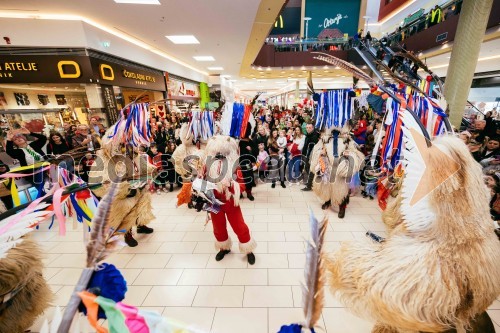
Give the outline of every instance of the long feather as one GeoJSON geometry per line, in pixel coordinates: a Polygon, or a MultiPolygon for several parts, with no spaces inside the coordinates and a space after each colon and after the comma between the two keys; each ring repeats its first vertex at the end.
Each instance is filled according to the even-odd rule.
{"type": "Polygon", "coordinates": [[[322,250],[325,235],[328,223],[326,217],[320,222],[316,219],[311,210],[310,215],[310,222],[312,237],[312,243],[308,242],[306,255],[305,278],[305,285],[303,285],[303,307],[307,328],[313,328],[321,315],[324,302],[324,262],[322,250]]]}
{"type": "Polygon", "coordinates": [[[365,81],[368,85],[373,85],[377,84],[374,79],[364,72],[355,66],[348,62],[328,54],[320,52],[311,52],[316,55],[313,59],[321,60],[328,63],[341,68],[351,73],[356,77],[365,81]]]}
{"type": "Polygon", "coordinates": [[[116,238],[110,238],[109,231],[107,225],[111,209],[111,205],[118,188],[119,181],[114,181],[112,184],[108,193],[104,196],[99,204],[97,211],[92,221],[92,231],[90,235],[90,239],[87,245],[87,267],[91,268],[96,266],[98,262],[104,259],[109,252],[108,241],[111,245],[115,245],[116,238]]]}

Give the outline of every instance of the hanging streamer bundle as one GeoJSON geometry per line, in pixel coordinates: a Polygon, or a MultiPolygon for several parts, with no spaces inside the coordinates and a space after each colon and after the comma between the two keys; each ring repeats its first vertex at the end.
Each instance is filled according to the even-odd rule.
{"type": "Polygon", "coordinates": [[[239,138],[243,137],[247,128],[249,123],[254,126],[255,122],[251,116],[252,112],[252,106],[239,103],[232,103],[230,102],[225,104],[224,109],[221,120],[221,126],[223,135],[227,135],[235,138],[239,138]]]}
{"type": "Polygon", "coordinates": [[[194,138],[200,138],[204,140],[207,140],[214,135],[214,115],[212,111],[205,111],[195,110],[191,112],[191,120],[189,130],[192,133],[194,138]]]}
{"type": "Polygon", "coordinates": [[[348,120],[350,120],[353,114],[353,104],[352,99],[349,95],[350,90],[343,89],[341,90],[331,90],[320,93],[319,102],[316,107],[315,118],[315,127],[320,130],[326,128],[339,127],[343,127],[348,120]]]}
{"type": "Polygon", "coordinates": [[[114,130],[108,137],[115,145],[120,144],[131,144],[135,147],[142,146],[149,146],[150,143],[151,131],[149,120],[150,116],[148,103],[132,103],[123,108],[120,113],[120,119],[114,126],[114,130]]]}

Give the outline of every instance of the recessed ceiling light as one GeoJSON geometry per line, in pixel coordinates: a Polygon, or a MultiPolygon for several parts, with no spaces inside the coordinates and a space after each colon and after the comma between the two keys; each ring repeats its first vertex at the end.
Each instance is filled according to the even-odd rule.
{"type": "Polygon", "coordinates": [[[193,58],[197,61],[215,61],[214,57],[210,56],[193,56],[193,58]]]}
{"type": "Polygon", "coordinates": [[[173,36],[166,36],[169,40],[175,44],[200,44],[196,37],[192,35],[175,35],[173,36]]]}
{"type": "Polygon", "coordinates": [[[114,0],[115,2],[115,3],[134,4],[149,4],[160,5],[162,4],[158,1],[160,0],[114,0]]]}
{"type": "Polygon", "coordinates": [[[223,67],[207,67],[208,70],[213,71],[220,71],[224,70],[223,67]]]}

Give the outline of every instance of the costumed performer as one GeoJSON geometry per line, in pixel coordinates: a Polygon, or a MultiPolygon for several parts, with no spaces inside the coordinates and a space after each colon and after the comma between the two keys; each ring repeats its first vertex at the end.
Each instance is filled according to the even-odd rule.
{"type": "Polygon", "coordinates": [[[257,245],[255,241],[251,236],[249,228],[245,222],[239,205],[240,195],[244,188],[244,184],[237,181],[242,179],[242,175],[239,166],[239,157],[238,144],[235,139],[228,136],[222,136],[218,135],[209,139],[206,148],[206,156],[205,163],[201,171],[202,177],[209,182],[214,183],[217,188],[214,192],[216,198],[223,203],[218,213],[210,212],[213,225],[214,236],[216,237],[215,248],[219,251],[216,256],[217,261],[221,260],[231,251],[232,243],[227,231],[227,221],[239,239],[239,251],[247,255],[248,263],[252,265],[255,263],[255,256],[253,252],[257,245]]]}
{"type": "Polygon", "coordinates": [[[341,248],[330,257],[331,288],[349,308],[361,316],[368,317],[377,323],[372,332],[383,333],[446,332],[468,332],[481,333],[494,332],[494,326],[485,311],[500,293],[500,245],[488,210],[489,192],[484,183],[480,165],[476,163],[465,145],[460,139],[449,136],[435,138],[431,146],[427,147],[425,140],[419,144],[407,143],[404,155],[407,164],[398,197],[389,206],[383,217],[389,228],[388,237],[382,243],[352,242],[342,244],[341,248]]]}
{"type": "Polygon", "coordinates": [[[111,137],[114,131],[116,125],[112,125],[107,131],[102,140],[102,148],[96,152],[96,158],[91,168],[89,175],[89,183],[103,183],[102,187],[92,190],[96,195],[102,198],[109,191],[113,177],[117,173],[121,173],[123,181],[118,187],[115,198],[112,203],[109,226],[118,232],[120,231],[125,232],[125,241],[129,247],[134,247],[138,245],[137,240],[133,237],[132,228],[137,225],[137,233],[150,234],[154,230],[146,225],[156,218],[152,215],[151,194],[148,190],[145,182],[140,181],[140,178],[146,177],[156,171],[156,167],[148,162],[147,155],[141,152],[139,147],[134,149],[130,146],[125,147],[123,144],[118,144],[114,143],[111,137]],[[125,149],[125,153],[121,152],[125,149]]]}
{"type": "Polygon", "coordinates": [[[342,128],[335,127],[324,133],[319,141],[314,147],[311,156],[311,172],[315,172],[315,179],[313,185],[313,190],[319,199],[323,202],[322,209],[327,209],[333,205],[338,205],[339,209],[338,218],[344,218],[347,205],[349,202],[349,185],[353,176],[360,170],[364,160],[364,155],[357,149],[354,140],[350,137],[348,124],[342,128]]]}

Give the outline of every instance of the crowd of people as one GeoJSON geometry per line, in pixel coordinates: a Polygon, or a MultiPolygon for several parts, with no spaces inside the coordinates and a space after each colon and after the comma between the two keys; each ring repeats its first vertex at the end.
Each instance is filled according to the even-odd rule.
{"type": "MultiPolygon", "coordinates": [[[[270,183],[272,188],[304,184],[303,191],[311,191],[316,170],[311,170],[309,163],[314,146],[320,139],[320,133],[314,126],[311,111],[295,107],[288,110],[276,106],[269,108],[262,108],[255,111],[256,127],[249,126],[239,142],[240,159],[239,164],[245,183],[245,195],[250,200],[255,200],[251,189],[263,183],[270,183]]],[[[44,134],[32,133],[24,127],[8,131],[5,140],[6,153],[21,166],[27,166],[46,160],[62,158],[58,165],[78,174],[84,181],[88,181],[88,175],[95,158],[95,151],[101,147],[101,138],[106,129],[92,118],[89,125],[81,124],[76,125],[64,124],[64,132],[51,132],[48,138],[44,134]],[[81,159],[64,158],[65,154],[71,154],[75,149],[84,151],[81,159]]],[[[476,114],[471,115],[469,127],[460,132],[460,137],[468,146],[473,156],[483,169],[486,183],[491,190],[492,196],[490,205],[492,216],[496,219],[500,218],[500,132],[496,109],[479,118],[476,114]]],[[[155,118],[151,120],[151,146],[142,153],[147,154],[148,161],[156,167],[158,172],[150,184],[150,191],[159,195],[165,192],[172,192],[175,185],[182,187],[182,178],[175,172],[172,156],[181,141],[179,134],[182,123],[189,119],[179,117],[175,114],[170,114],[163,118],[155,118]]],[[[356,109],[354,118],[350,120],[351,135],[359,150],[368,157],[372,153],[380,131],[384,132],[381,116],[368,107],[362,106],[356,109]]],[[[368,166],[359,174],[363,184],[361,194],[365,197],[372,199],[377,196],[377,180],[381,175],[379,170],[373,170],[368,166]]],[[[4,183],[0,190],[0,196],[7,208],[13,208],[8,185],[4,183]]],[[[0,161],[0,174],[9,172],[9,166],[0,161]]],[[[220,115],[216,113],[216,134],[220,133],[218,126],[220,115]]]]}

